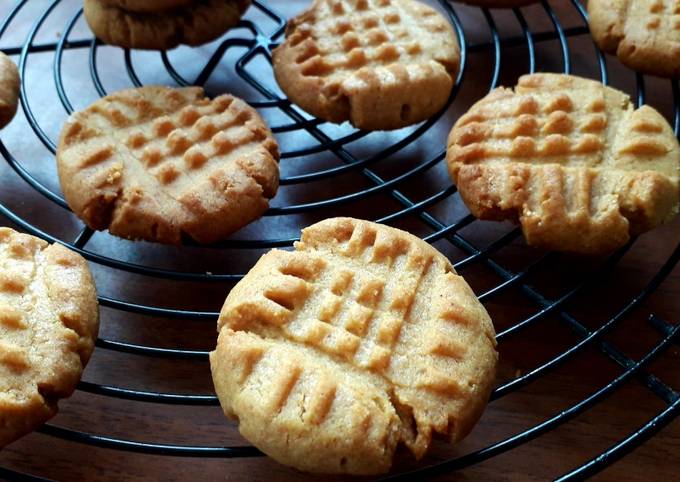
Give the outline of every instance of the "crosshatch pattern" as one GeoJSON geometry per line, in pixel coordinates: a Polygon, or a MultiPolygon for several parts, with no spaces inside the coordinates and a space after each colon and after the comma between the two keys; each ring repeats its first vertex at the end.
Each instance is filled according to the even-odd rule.
{"type": "MultiPolygon", "coordinates": [[[[301,373],[303,363],[327,374],[327,379],[343,378],[346,371],[359,379],[366,378],[364,389],[354,389],[359,394],[370,389],[386,401],[380,419],[391,418],[400,410],[414,414],[411,426],[401,418],[400,438],[418,456],[423,456],[436,432],[457,441],[468,429],[490,389],[488,367],[495,362],[490,318],[480,308],[464,280],[455,273],[446,258],[418,239],[379,225],[344,218],[322,222],[305,229],[293,252],[274,250],[262,257],[241,284],[232,290],[218,321],[222,331],[218,349],[232,359],[231,351],[238,349],[240,334],[228,330],[245,331],[276,345],[283,339],[292,342],[287,350],[293,358],[305,359],[292,365],[301,373]]],[[[280,398],[275,406],[279,414],[286,405],[285,416],[297,417],[307,385],[302,383],[297,391],[299,375],[280,377],[282,386],[290,387],[287,394],[300,397],[297,403],[287,402],[288,397],[280,398]]],[[[252,385],[261,390],[263,375],[251,382],[248,374],[256,369],[248,365],[243,379],[237,381],[239,399],[252,385]]],[[[334,415],[336,426],[343,426],[336,406],[334,415]]],[[[390,453],[397,440],[382,443],[390,453]]],[[[356,386],[349,377],[341,385],[345,388],[356,386]]],[[[212,363],[224,363],[219,355],[212,363]]],[[[270,405],[265,405],[265,413],[271,413],[270,405]]]]}
{"type": "MultiPolygon", "coordinates": [[[[677,167],[673,161],[664,161],[662,157],[673,151],[673,132],[656,112],[645,106],[635,111],[625,95],[591,80],[569,78],[565,80],[550,74],[521,77],[515,90],[498,89],[474,106],[458,120],[450,136],[447,158],[462,196],[474,214],[483,219],[518,217],[530,244],[550,247],[559,245],[568,250],[588,249],[592,252],[609,252],[625,244],[631,234],[639,233],[658,223],[653,215],[643,215],[637,220],[636,199],[668,198],[668,206],[674,206],[678,195],[672,183],[660,174],[677,177],[677,167]],[[560,226],[571,226],[578,235],[574,238],[566,233],[555,235],[560,226]],[[650,173],[650,166],[657,167],[660,173],[650,173]],[[550,198],[552,203],[541,203],[550,198]]],[[[669,216],[668,211],[658,216],[663,219],[669,216]]]]}
{"type": "MultiPolygon", "coordinates": [[[[231,285],[240,279],[266,247],[291,247],[299,228],[309,224],[304,216],[352,215],[364,218],[361,202],[370,203],[378,196],[386,198],[383,211],[372,219],[393,225],[409,222],[425,240],[446,251],[451,249],[453,266],[468,278],[466,271],[483,270],[491,280],[477,291],[481,301],[488,306],[505,293],[516,292],[529,313],[497,330],[500,350],[510,339],[552,317],[561,322],[573,338],[565,338],[565,348],[529,369],[503,379],[493,392],[491,405],[508,394],[518,392],[592,347],[600,352],[602,362],[614,362],[621,370],[597,390],[529,428],[460,455],[446,457],[387,478],[407,480],[415,475],[443,474],[473,466],[544,435],[597,406],[631,380],[639,380],[663,406],[636,430],[561,476],[564,481],[599,472],[634,449],[676,418],[680,408],[680,396],[674,387],[645,369],[678,339],[680,327],[651,314],[648,324],[659,333],[654,345],[633,357],[603,336],[624,322],[660,285],[680,260],[680,246],[672,251],[659,270],[636,291],[626,296],[607,316],[593,324],[579,317],[571,301],[593,290],[595,281],[615,268],[618,262],[635,248],[636,240],[597,265],[590,277],[561,285],[555,293],[527,281],[557,256],[549,252],[517,267],[500,255],[515,246],[520,233],[512,228],[480,246],[466,229],[481,224],[460,207],[455,188],[448,182],[420,197],[410,183],[427,178],[444,164],[444,141],[434,153],[391,173],[383,169],[380,161],[407,151],[436,126],[443,113],[417,126],[389,135],[378,150],[355,147],[375,134],[336,128],[300,112],[279,94],[272,80],[253,73],[253,65],[271,60],[271,50],[281,42],[286,20],[277,12],[277,2],[256,1],[239,28],[221,42],[194,79],[186,79],[167,53],[159,54],[169,78],[179,85],[205,84],[210,94],[211,76],[223,58],[236,51],[232,66],[239,82],[246,84],[252,95],[243,97],[261,112],[277,112],[269,118],[274,133],[281,137],[302,131],[308,141],[282,147],[282,192],[259,224],[273,226],[268,235],[252,236],[252,230],[209,248],[212,253],[243,253],[244,262],[213,272],[203,268],[198,257],[175,265],[146,262],[145,252],[133,257],[124,252],[128,242],[111,240],[113,249],[101,249],[111,236],[82,228],[69,239],[50,227],[36,226],[29,215],[0,196],[0,216],[20,229],[52,242],[61,242],[85,256],[93,267],[125,276],[140,276],[150,283],[169,284],[208,291],[219,282],[231,285]],[[350,175],[349,190],[329,190],[316,198],[299,193],[312,182],[337,180],[350,175]],[[299,160],[318,155],[333,161],[307,171],[299,160]],[[455,204],[454,215],[442,215],[437,205],[450,201],[455,204]],[[290,220],[295,229],[278,229],[290,220]],[[271,28],[259,28],[266,20],[271,28]]],[[[82,11],[74,4],[71,16],[56,42],[39,41],[39,32],[62,1],[49,2],[35,21],[23,44],[3,45],[4,52],[17,57],[23,81],[21,99],[29,134],[53,155],[56,150],[55,136],[44,127],[37,106],[32,103],[25,83],[31,72],[31,59],[39,53],[53,52],[52,72],[59,101],[66,115],[74,111],[74,99],[65,83],[65,52],[81,49],[89,51],[89,71],[94,89],[100,97],[107,94],[97,51],[105,47],[93,38],[75,39],[70,36],[82,19],[82,11]]],[[[536,70],[536,54],[543,42],[552,41],[558,44],[564,72],[571,72],[573,57],[568,40],[587,34],[585,7],[575,0],[570,3],[581,25],[565,28],[547,0],[537,7],[548,17],[553,27],[544,31],[531,31],[521,9],[511,12],[521,29],[520,35],[506,37],[500,34],[491,11],[481,10],[489,27],[490,41],[468,44],[459,12],[463,7],[441,0],[437,4],[455,27],[461,47],[462,68],[447,108],[455,104],[460,89],[467,81],[467,58],[486,51],[493,60],[489,89],[499,84],[502,63],[501,46],[522,47],[528,54],[528,71],[536,70]]],[[[125,436],[108,436],[106,427],[72,428],[51,421],[39,430],[46,436],[113,450],[167,456],[230,458],[255,457],[262,454],[241,441],[231,446],[204,444],[198,435],[189,442],[153,442],[153,434],[130,433],[125,436]]],[[[190,394],[179,391],[126,388],[124,379],[109,382],[80,382],[77,392],[136,403],[191,407],[219,405],[213,393],[190,394]]],[[[206,320],[210,328],[217,317],[216,306],[175,308],[170,299],[165,307],[111,294],[100,288],[100,304],[104,308],[102,325],[122,314],[161,319],[206,320]]],[[[14,151],[2,135],[0,153],[12,171],[14,182],[28,184],[46,204],[68,216],[68,208],[56,185],[35,171],[21,152],[14,151]]],[[[208,350],[189,347],[168,347],[123,341],[103,335],[97,342],[99,352],[173,360],[178,364],[207,360],[208,350]]],[[[0,26],[0,41],[27,6],[27,0],[19,0],[7,10],[0,26]]],[[[135,68],[132,52],[124,51],[128,87],[144,84],[135,68]]],[[[676,81],[671,81],[675,135],[680,128],[680,90],[676,81]]],[[[0,476],[39,480],[43,478],[0,467],[0,476]]],[[[644,77],[637,76],[638,104],[645,101],[644,77]]],[[[608,72],[602,55],[598,52],[601,80],[608,82],[608,72]]],[[[333,321],[332,308],[318,316],[333,321]]],[[[389,343],[389,329],[381,346],[389,343]]],[[[189,254],[199,248],[187,246],[189,254]]]]}
{"type": "Polygon", "coordinates": [[[60,177],[67,180],[64,190],[70,197],[70,205],[92,227],[125,237],[180,244],[183,237],[208,243],[227,235],[263,213],[268,207],[268,200],[276,191],[278,173],[274,158],[278,156],[278,148],[270,133],[253,110],[242,101],[225,94],[212,100],[204,98],[200,88],[173,89],[146,87],[146,98],[126,90],[80,112],[70,119],[60,140],[58,155],[60,177]]]}

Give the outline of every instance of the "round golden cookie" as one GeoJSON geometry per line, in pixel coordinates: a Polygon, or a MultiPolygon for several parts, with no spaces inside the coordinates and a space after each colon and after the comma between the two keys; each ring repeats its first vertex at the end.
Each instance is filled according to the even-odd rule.
{"type": "Polygon", "coordinates": [[[182,44],[196,46],[210,41],[220,36],[229,29],[237,25],[241,17],[250,4],[250,0],[197,0],[190,5],[163,12],[135,13],[105,3],[101,0],[84,0],[84,14],[87,22],[95,35],[108,44],[128,48],[158,50],[167,50],[182,44]]]}
{"type": "Polygon", "coordinates": [[[262,215],[278,188],[278,146],[271,132],[255,110],[243,101],[230,95],[222,95],[212,100],[204,97],[203,88],[193,87],[175,89],[158,85],[118,91],[97,101],[84,110],[73,114],[63,128],[57,151],[58,170],[63,193],[70,207],[89,227],[126,238],[180,244],[185,237],[200,243],[212,243],[220,240],[262,215]]]}
{"type": "Polygon", "coordinates": [[[456,36],[450,24],[435,9],[413,0],[315,0],[311,8],[288,22],[285,42],[273,51],[274,72],[279,85],[293,103],[319,118],[338,123],[348,120],[357,128],[371,130],[397,129],[427,119],[444,107],[450,95],[460,65],[460,52],[456,36]]]}
{"type": "Polygon", "coordinates": [[[35,429],[57,413],[57,401],[71,395],[93,350],[99,327],[97,298],[94,283],[86,262],[82,257],[58,244],[51,245],[37,238],[6,228],[0,228],[0,448],[35,429]]]}
{"type": "Polygon", "coordinates": [[[389,471],[396,447],[403,443],[418,459],[425,454],[435,434],[457,442],[471,430],[486,405],[494,380],[497,357],[494,328],[489,316],[463,278],[458,275],[446,258],[426,242],[401,230],[352,218],[333,218],[304,229],[294,251],[273,250],[263,256],[227,297],[219,318],[217,348],[210,355],[214,385],[225,414],[239,421],[239,430],[246,439],[279,462],[310,472],[358,474],[375,474],[389,471]]]}
{"type": "Polygon", "coordinates": [[[456,0],[458,2],[481,7],[486,8],[512,8],[524,6],[535,3],[537,3],[541,0],[456,0]]]}
{"type": "Polygon", "coordinates": [[[670,0],[589,0],[588,7],[590,29],[596,42],[601,49],[609,53],[617,55],[621,62],[632,69],[645,73],[666,77],[680,77],[680,3],[670,0]]]}
{"type": "Polygon", "coordinates": [[[0,51],[0,128],[2,128],[10,122],[16,113],[17,109],[20,85],[20,80],[17,67],[11,59],[0,51]]]}
{"type": "Polygon", "coordinates": [[[129,12],[148,13],[162,12],[191,5],[194,0],[100,0],[104,4],[120,8],[129,12]]]}
{"type": "Polygon", "coordinates": [[[463,200],[474,215],[483,219],[519,221],[528,244],[555,250],[587,254],[603,254],[624,246],[630,237],[651,229],[677,215],[679,198],[680,146],[666,120],[653,108],[644,105],[636,110],[626,94],[592,80],[561,74],[534,74],[521,77],[515,89],[497,88],[474,105],[456,122],[449,136],[447,157],[449,170],[463,200]]]}

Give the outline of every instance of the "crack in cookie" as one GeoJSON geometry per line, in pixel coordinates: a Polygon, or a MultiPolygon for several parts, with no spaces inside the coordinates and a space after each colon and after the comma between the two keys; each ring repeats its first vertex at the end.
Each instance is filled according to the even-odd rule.
{"type": "Polygon", "coordinates": [[[211,353],[211,365],[216,389],[226,415],[238,418],[242,435],[278,461],[307,471],[364,474],[388,471],[397,445],[404,443],[418,459],[425,454],[435,433],[455,442],[467,434],[480,416],[491,391],[497,357],[493,325],[482,305],[445,257],[421,239],[396,229],[350,218],[334,218],[307,227],[292,252],[273,250],[264,256],[228,296],[218,320],[219,337],[216,350],[211,353]]]}

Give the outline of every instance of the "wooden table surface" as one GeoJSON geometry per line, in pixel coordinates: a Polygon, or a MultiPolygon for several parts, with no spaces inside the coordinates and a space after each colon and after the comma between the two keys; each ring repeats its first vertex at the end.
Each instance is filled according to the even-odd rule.
{"type": "MultiPolygon", "coordinates": [[[[501,338],[499,385],[533,370],[578,343],[581,338],[565,321],[565,312],[591,330],[602,326],[642,292],[673,253],[680,240],[680,219],[639,238],[617,263],[603,271],[603,259],[548,254],[526,246],[519,235],[489,257],[514,274],[538,261],[525,279],[484,300],[499,333],[542,309],[527,296],[523,283],[534,287],[549,300],[557,300],[587,279],[587,285],[558,309],[542,314],[529,326],[501,338]]],[[[311,480],[316,478],[282,466],[267,458],[173,457],[105,448],[35,432],[0,452],[0,467],[58,480],[311,480]]],[[[438,480],[543,480],[556,478],[604,452],[660,413],[668,405],[634,377],[590,408],[544,434],[459,471],[438,476],[438,480]]],[[[393,471],[414,469],[481,449],[524,431],[572,406],[621,375],[623,369],[600,351],[598,343],[590,343],[530,383],[491,402],[475,431],[456,447],[437,441],[431,454],[418,463],[405,453],[399,456],[393,471]]],[[[148,443],[213,447],[249,445],[216,406],[190,406],[134,401],[77,390],[49,425],[102,436],[148,443]]],[[[458,95],[444,116],[406,148],[369,166],[384,179],[392,179],[438,154],[454,120],[488,90],[494,74],[494,54],[487,20],[479,9],[455,5],[468,43],[467,65],[458,95]]],[[[213,395],[207,359],[187,360],[128,354],[100,347],[84,373],[85,382],[155,392],[213,395]]],[[[217,312],[232,283],[175,281],[135,274],[91,262],[101,296],[159,307],[217,312]]],[[[57,1],[35,33],[33,43],[49,47],[28,55],[24,80],[28,105],[47,138],[55,142],[67,113],[57,94],[54,51],[48,44],[60,41],[79,6],[78,0],[57,1]]],[[[114,239],[105,233],[96,233],[85,247],[91,252],[141,265],[190,272],[243,273],[253,264],[262,249],[171,248],[114,239]]],[[[103,307],[100,338],[164,348],[211,350],[216,340],[214,320],[146,316],[103,307]]],[[[659,287],[616,322],[603,339],[636,361],[663,338],[647,321],[651,313],[672,324],[680,320],[680,268],[672,267],[659,287]]],[[[70,213],[35,190],[5,162],[0,162],[0,204],[40,229],[60,239],[72,241],[83,226],[70,213]]],[[[601,480],[661,481],[680,480],[680,422],[675,420],[645,443],[596,476],[601,480]]],[[[266,217],[238,233],[237,239],[296,237],[301,227],[325,217],[346,214],[373,220],[404,208],[383,190],[366,198],[296,214],[266,217]]],[[[60,195],[53,154],[39,139],[22,111],[0,135],[2,157],[14,159],[50,191],[60,195]]],[[[357,170],[327,179],[283,186],[273,204],[278,207],[317,201],[367,189],[373,185],[357,170]]],[[[569,36],[569,59],[572,73],[599,78],[599,65],[591,41],[571,1],[554,0],[549,3],[569,36]]],[[[513,38],[501,51],[499,84],[511,85],[531,66],[518,19],[512,12],[492,11],[502,39],[513,38]]],[[[64,92],[75,109],[82,108],[99,96],[89,70],[90,48],[67,48],[60,63],[64,92]]],[[[234,63],[246,50],[234,44],[226,49],[206,85],[210,94],[231,91],[249,100],[263,100],[234,70],[234,63]]],[[[0,37],[0,48],[15,54],[53,1],[29,0],[0,37]]],[[[95,66],[107,92],[131,85],[120,48],[99,47],[95,66]]],[[[397,184],[400,191],[417,202],[450,185],[443,162],[397,184]]],[[[223,41],[218,41],[197,49],[180,48],[167,54],[171,64],[185,77],[193,80],[223,41]]],[[[329,148],[315,154],[283,158],[281,165],[283,177],[341,165],[329,148]]],[[[157,53],[132,52],[132,63],[142,83],[174,84],[157,53]]],[[[669,386],[680,390],[680,351],[674,343],[645,370],[669,386]]],[[[473,222],[458,233],[481,250],[515,228],[508,223],[473,222]]],[[[564,71],[561,43],[549,35],[536,35],[536,70],[564,71]]],[[[405,137],[411,130],[371,134],[347,147],[354,156],[364,159],[405,137]]],[[[481,259],[459,269],[479,295],[504,281],[481,259]]],[[[670,82],[645,77],[645,100],[673,119],[673,100],[670,82]]],[[[450,195],[426,210],[448,225],[468,214],[457,195],[450,195]]],[[[607,56],[609,83],[635,95],[636,76],[607,56]]],[[[521,9],[533,33],[554,31],[550,17],[542,4],[521,9]]],[[[300,131],[278,134],[283,152],[316,144],[308,134],[300,131]]],[[[271,69],[261,54],[246,67],[257,80],[275,90],[271,69]]],[[[390,223],[425,237],[433,230],[412,214],[390,223]]],[[[303,9],[307,1],[273,0],[265,3],[288,16],[303,9]]],[[[277,26],[254,6],[246,16],[269,34],[277,26]]],[[[67,41],[92,38],[82,17],[77,18],[67,41]]],[[[443,239],[434,243],[456,263],[468,255],[443,239]]],[[[276,109],[261,109],[274,126],[291,121],[276,109]]],[[[347,126],[321,126],[331,138],[353,132],[347,126]]],[[[15,2],[0,0],[0,19],[8,15],[15,2]]],[[[236,29],[226,37],[253,38],[248,29],[236,29]]],[[[0,225],[14,225],[0,214],[0,225]]]]}

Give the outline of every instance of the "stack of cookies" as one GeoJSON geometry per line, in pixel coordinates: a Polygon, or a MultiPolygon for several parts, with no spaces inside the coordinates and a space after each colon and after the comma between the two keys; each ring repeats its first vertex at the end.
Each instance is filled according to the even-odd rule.
{"type": "Polygon", "coordinates": [[[250,0],[84,0],[84,15],[90,27],[97,37],[109,44],[127,48],[158,50],[170,49],[182,44],[194,46],[208,42],[220,36],[226,31],[238,24],[241,17],[250,4],[250,0]]]}

